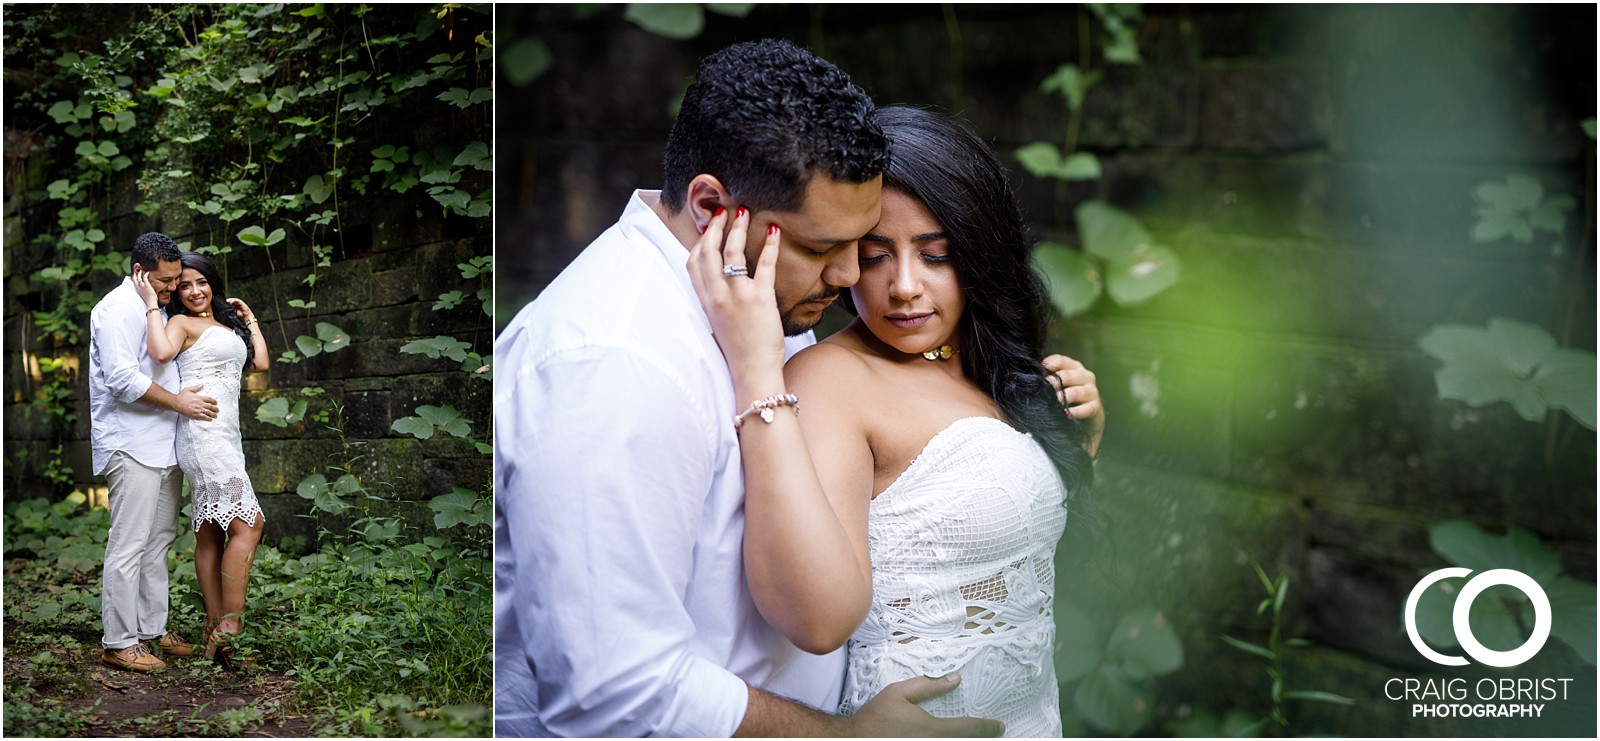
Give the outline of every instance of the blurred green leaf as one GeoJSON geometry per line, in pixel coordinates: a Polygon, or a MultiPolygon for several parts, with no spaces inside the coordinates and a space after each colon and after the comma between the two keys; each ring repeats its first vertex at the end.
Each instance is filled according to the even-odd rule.
{"type": "Polygon", "coordinates": [[[1151,691],[1129,681],[1109,665],[1102,664],[1080,683],[1075,695],[1076,706],[1090,725],[1102,731],[1124,736],[1130,735],[1144,725],[1150,716],[1153,699],[1151,691]]]}
{"type": "Polygon", "coordinates": [[[1275,659],[1272,653],[1267,649],[1252,643],[1233,638],[1227,635],[1222,635],[1221,638],[1224,642],[1240,650],[1257,655],[1270,661],[1275,659]]]}
{"type": "Polygon", "coordinates": [[[1064,604],[1056,611],[1057,638],[1054,658],[1058,683],[1064,683],[1074,681],[1086,675],[1098,665],[1101,659],[1103,643],[1099,631],[1090,619],[1082,611],[1064,604]]]}
{"type": "Polygon", "coordinates": [[[1101,276],[1099,270],[1094,264],[1077,251],[1056,243],[1045,242],[1038,245],[1034,252],[1034,261],[1046,282],[1051,304],[1065,317],[1075,316],[1087,310],[1102,293],[1101,276]]]}
{"type": "Polygon", "coordinates": [[[1132,306],[1148,300],[1175,284],[1179,279],[1181,266],[1177,253],[1168,247],[1141,243],[1129,257],[1112,261],[1107,266],[1107,291],[1119,305],[1132,306]]]}
{"type": "Polygon", "coordinates": [[[1148,245],[1152,238],[1138,220],[1125,212],[1101,201],[1086,201],[1075,210],[1079,232],[1085,248],[1089,253],[1109,261],[1125,260],[1134,257],[1141,245],[1148,245]]]}
{"type": "Polygon", "coordinates": [[[498,56],[501,71],[505,73],[505,79],[515,87],[525,87],[545,73],[552,65],[553,57],[545,42],[536,36],[518,40],[499,51],[498,56]]]}
{"type": "Polygon", "coordinates": [[[644,29],[661,36],[676,40],[686,40],[699,35],[704,25],[704,15],[700,4],[692,3],[629,3],[624,18],[644,29]]]}
{"type": "Polygon", "coordinates": [[[1445,363],[1435,374],[1440,399],[1459,399],[1475,407],[1506,400],[1527,421],[1541,421],[1548,406],[1565,409],[1584,426],[1595,429],[1594,379],[1594,353],[1575,349],[1559,350],[1549,333],[1537,326],[1497,317],[1485,328],[1451,325],[1438,325],[1418,340],[1421,349],[1445,363]]]}
{"type": "Polygon", "coordinates": [[[1289,699],[1349,705],[1356,704],[1354,699],[1332,693],[1320,691],[1289,691],[1284,693],[1284,698],[1289,699]]]}
{"type": "Polygon", "coordinates": [[[1086,93],[1101,78],[1098,70],[1085,75],[1076,64],[1063,64],[1040,84],[1040,89],[1044,92],[1059,92],[1067,102],[1069,109],[1076,110],[1082,106],[1086,93]]]}
{"type": "Polygon", "coordinates": [[[1183,650],[1182,645],[1166,618],[1158,610],[1143,608],[1124,616],[1113,630],[1106,651],[1106,660],[1117,664],[1123,675],[1132,680],[1142,680],[1170,673],[1183,666],[1183,650]]]}
{"type": "Polygon", "coordinates": [[[1452,565],[1471,569],[1476,572],[1502,568],[1516,570],[1542,584],[1552,583],[1560,572],[1560,557],[1528,531],[1512,525],[1505,535],[1494,535],[1469,522],[1454,520],[1436,524],[1429,529],[1429,540],[1431,548],[1452,565]]]}
{"type": "Polygon", "coordinates": [[[1596,617],[1597,594],[1595,585],[1586,583],[1567,577],[1560,577],[1545,585],[1546,594],[1550,601],[1552,616],[1551,635],[1565,643],[1590,665],[1596,665],[1596,617]]]}

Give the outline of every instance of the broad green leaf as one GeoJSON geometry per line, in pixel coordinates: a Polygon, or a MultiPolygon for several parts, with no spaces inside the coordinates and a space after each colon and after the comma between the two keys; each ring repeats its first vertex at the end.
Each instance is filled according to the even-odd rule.
{"type": "Polygon", "coordinates": [[[1085,248],[1089,253],[1109,261],[1121,260],[1132,257],[1141,245],[1148,245],[1151,241],[1148,233],[1139,221],[1125,212],[1101,201],[1087,201],[1076,209],[1079,233],[1085,248]]]}
{"type": "Polygon", "coordinates": [[[74,112],[75,106],[72,101],[63,100],[56,103],[48,110],[47,114],[57,123],[66,124],[74,123],[80,119],[74,112]]]}
{"type": "Polygon", "coordinates": [[[1104,46],[1103,51],[1104,57],[1108,62],[1122,64],[1135,64],[1141,62],[1136,36],[1132,28],[1118,28],[1104,46]]]}
{"type": "Polygon", "coordinates": [[[1170,673],[1183,666],[1183,651],[1181,643],[1164,615],[1154,609],[1144,608],[1133,612],[1123,617],[1111,634],[1106,653],[1106,661],[1116,663],[1126,677],[1136,681],[1170,673]]]}
{"type": "Polygon", "coordinates": [[[431,439],[434,433],[434,425],[419,417],[404,417],[394,421],[391,426],[392,431],[413,436],[419,439],[431,439]]]}
{"type": "Polygon", "coordinates": [[[721,15],[741,18],[747,17],[752,10],[756,7],[756,3],[722,3],[714,2],[704,4],[705,10],[721,15]]]}
{"type": "Polygon", "coordinates": [[[1545,585],[1546,594],[1550,601],[1552,616],[1551,634],[1568,645],[1586,662],[1591,665],[1596,664],[1596,616],[1597,594],[1595,585],[1578,581],[1569,577],[1560,577],[1545,585]]]}
{"type": "Polygon", "coordinates": [[[457,166],[469,166],[479,170],[492,170],[492,157],[486,143],[479,141],[475,141],[468,145],[464,151],[454,159],[452,165],[457,166]]]}
{"type": "Polygon", "coordinates": [[[1040,84],[1040,90],[1044,92],[1059,92],[1066,100],[1070,110],[1076,110],[1081,107],[1087,90],[1099,79],[1098,70],[1085,76],[1075,64],[1063,64],[1040,84]]]}
{"type": "Polygon", "coordinates": [[[1054,659],[1058,683],[1070,682],[1086,675],[1100,663],[1103,645],[1099,632],[1093,623],[1082,611],[1064,604],[1056,611],[1056,645],[1054,653],[1054,659]]]}
{"type": "Polygon", "coordinates": [[[318,473],[309,475],[298,484],[296,491],[299,496],[306,499],[313,499],[318,492],[328,491],[328,483],[326,477],[322,474],[318,473]]]}
{"type": "Polygon", "coordinates": [[[1509,593],[1522,601],[1527,601],[1521,592],[1511,587],[1497,586],[1484,591],[1473,602],[1469,610],[1469,621],[1473,636],[1488,649],[1500,651],[1514,650],[1525,642],[1526,635],[1516,619],[1522,603],[1510,605],[1497,597],[1509,593]]]}
{"type": "Polygon", "coordinates": [[[473,526],[486,524],[488,520],[488,507],[484,506],[484,500],[474,492],[457,486],[452,492],[434,498],[429,501],[429,508],[436,512],[434,520],[437,529],[443,529],[459,524],[473,526]]]}
{"type": "Polygon", "coordinates": [[[1153,698],[1150,691],[1129,681],[1108,665],[1102,664],[1097,670],[1089,674],[1080,684],[1075,695],[1076,706],[1090,725],[1102,731],[1124,736],[1130,735],[1144,725],[1150,716],[1153,698]]]}
{"type": "Polygon", "coordinates": [[[334,188],[333,183],[325,180],[321,174],[311,176],[306,182],[303,191],[315,204],[322,204],[332,195],[334,188]]]}
{"type": "Polygon", "coordinates": [[[1563,195],[1549,198],[1529,215],[1529,223],[1533,228],[1560,234],[1564,229],[1567,213],[1574,209],[1577,202],[1570,196],[1563,195]]]}
{"type": "Polygon", "coordinates": [[[469,194],[464,191],[455,188],[451,188],[440,193],[434,194],[430,194],[432,198],[442,205],[457,211],[464,210],[470,202],[471,198],[469,194]]]}
{"type": "Polygon", "coordinates": [[[700,3],[629,3],[624,18],[644,29],[661,36],[676,40],[687,40],[700,34],[704,25],[704,18],[700,3]]]}
{"type": "Polygon", "coordinates": [[[459,362],[465,359],[470,344],[448,336],[439,336],[432,338],[412,341],[401,347],[399,352],[411,354],[422,354],[432,358],[445,357],[459,362]]]}
{"type": "Polygon", "coordinates": [[[327,322],[318,322],[315,327],[318,339],[322,345],[322,351],[331,353],[343,349],[349,345],[351,340],[348,334],[338,327],[327,322]]]}
{"type": "Polygon", "coordinates": [[[432,307],[435,311],[452,309],[459,305],[464,297],[464,293],[458,290],[446,292],[440,295],[432,307]]]}
{"type": "Polygon", "coordinates": [[[1487,182],[1480,184],[1474,192],[1480,200],[1493,207],[1508,211],[1527,210],[1535,208],[1543,198],[1544,188],[1536,179],[1522,175],[1511,175],[1503,182],[1487,182]]]}
{"type": "Polygon", "coordinates": [[[1168,247],[1154,245],[1141,244],[1130,257],[1110,262],[1106,268],[1107,292],[1119,305],[1132,306],[1148,300],[1176,283],[1180,276],[1181,263],[1176,253],[1168,247]]]}
{"type": "Polygon", "coordinates": [[[300,335],[295,338],[294,342],[297,348],[304,357],[309,358],[319,355],[322,351],[322,343],[315,338],[304,335],[300,335]]]}
{"type": "Polygon", "coordinates": [[[1034,142],[1016,150],[1015,154],[1020,164],[1032,174],[1038,177],[1055,177],[1060,170],[1062,159],[1058,148],[1053,144],[1046,142],[1034,142]]]}
{"type": "Polygon", "coordinates": [[[550,68],[553,58],[543,39],[532,37],[519,40],[500,50],[497,56],[500,64],[500,70],[514,87],[524,87],[530,84],[550,68]]]}
{"type": "Polygon", "coordinates": [[[1476,572],[1504,568],[1520,571],[1541,584],[1551,583],[1560,572],[1560,560],[1558,555],[1527,530],[1511,525],[1505,535],[1490,534],[1471,522],[1453,520],[1436,524],[1429,529],[1429,540],[1431,548],[1452,565],[1468,568],[1476,572]]]}
{"type": "Polygon", "coordinates": [[[1450,578],[1438,581],[1425,590],[1418,600],[1415,616],[1418,634],[1429,643],[1439,648],[1453,648],[1459,645],[1453,627],[1452,612],[1456,597],[1466,580],[1461,578],[1450,578]]]}
{"type": "Polygon", "coordinates": [[[437,426],[441,427],[460,418],[459,411],[450,405],[440,406],[422,405],[416,409],[417,415],[437,426]]]}
{"type": "Polygon", "coordinates": [[[1102,171],[1098,159],[1094,154],[1085,152],[1075,152],[1067,157],[1061,164],[1058,170],[1058,177],[1067,180],[1096,180],[1101,177],[1102,171]]]}
{"type": "Polygon", "coordinates": [[[78,543],[62,549],[56,557],[56,564],[72,572],[86,572],[96,570],[102,565],[107,550],[103,543],[78,543]]]}
{"type": "Polygon", "coordinates": [[[1418,341],[1421,349],[1446,363],[1436,374],[1440,398],[1459,399],[1474,407],[1505,400],[1526,420],[1540,421],[1551,401],[1546,393],[1557,395],[1566,403],[1582,406],[1581,390],[1575,395],[1570,387],[1573,373],[1582,371],[1581,357],[1557,354],[1554,338],[1537,326],[1502,318],[1494,318],[1485,329],[1455,325],[1443,325],[1433,328],[1418,341]],[[1542,382],[1534,372],[1553,357],[1556,361],[1542,382]]]}
{"type": "Polygon", "coordinates": [[[256,419],[261,422],[284,428],[289,424],[286,418],[290,411],[289,401],[284,397],[273,397],[260,405],[256,411],[256,419]]]}
{"type": "Polygon", "coordinates": [[[1596,430],[1596,389],[1597,365],[1595,353],[1584,350],[1563,348],[1554,351],[1543,359],[1534,374],[1533,381],[1542,396],[1551,406],[1565,410],[1582,425],[1591,430],[1596,430]]]}
{"type": "Polygon", "coordinates": [[[1477,211],[1478,218],[1469,233],[1473,241],[1481,243],[1493,242],[1509,237],[1524,243],[1531,242],[1533,234],[1531,226],[1523,216],[1513,211],[1496,208],[1484,208],[1477,211]]]}
{"type": "Polygon", "coordinates": [[[1077,251],[1056,243],[1045,242],[1038,245],[1034,252],[1034,262],[1045,280],[1052,305],[1065,317],[1072,317],[1089,309],[1102,292],[1102,280],[1098,267],[1077,251]]]}
{"type": "Polygon", "coordinates": [[[401,529],[401,524],[399,520],[392,518],[378,518],[367,522],[361,531],[364,540],[370,543],[383,543],[394,539],[399,533],[401,529]]]}
{"type": "Polygon", "coordinates": [[[250,226],[240,231],[236,236],[240,241],[253,246],[271,246],[283,240],[286,235],[285,229],[276,229],[269,236],[261,226],[250,226]]]}
{"type": "Polygon", "coordinates": [[[1596,139],[1596,117],[1590,117],[1585,119],[1581,122],[1581,126],[1587,137],[1592,140],[1596,139]]]}

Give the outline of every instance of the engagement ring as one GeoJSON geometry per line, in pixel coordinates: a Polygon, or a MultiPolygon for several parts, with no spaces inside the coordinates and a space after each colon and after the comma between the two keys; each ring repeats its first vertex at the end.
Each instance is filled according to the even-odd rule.
{"type": "Polygon", "coordinates": [[[747,268],[743,266],[724,266],[722,269],[723,275],[730,278],[738,276],[747,276],[748,272],[747,268]]]}

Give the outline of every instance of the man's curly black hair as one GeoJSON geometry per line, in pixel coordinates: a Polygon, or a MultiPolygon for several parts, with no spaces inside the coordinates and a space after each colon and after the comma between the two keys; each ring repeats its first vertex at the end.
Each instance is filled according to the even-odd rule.
{"type": "Polygon", "coordinates": [[[131,263],[139,265],[146,271],[153,272],[157,270],[159,262],[175,262],[180,260],[181,253],[174,241],[166,235],[158,232],[148,232],[138,237],[131,250],[131,263]]]}
{"type": "Polygon", "coordinates": [[[741,203],[754,210],[799,210],[812,172],[818,170],[837,180],[863,184],[882,173],[888,163],[888,143],[873,116],[875,107],[869,96],[834,65],[786,41],[769,39],[735,44],[705,58],[686,93],[665,147],[663,200],[671,213],[682,211],[689,181],[702,172],[716,177],[741,203]]]}

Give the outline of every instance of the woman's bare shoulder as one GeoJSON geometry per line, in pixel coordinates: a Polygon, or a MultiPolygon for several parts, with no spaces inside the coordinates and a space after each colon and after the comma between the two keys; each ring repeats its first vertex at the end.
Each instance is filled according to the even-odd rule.
{"type": "Polygon", "coordinates": [[[826,379],[835,381],[850,377],[856,377],[869,371],[870,367],[864,355],[857,350],[843,343],[823,341],[802,350],[789,359],[785,366],[785,376],[796,381],[807,381],[815,379],[826,379]]]}

